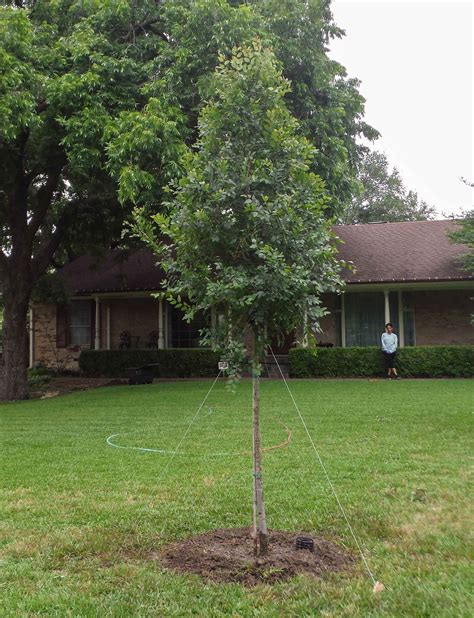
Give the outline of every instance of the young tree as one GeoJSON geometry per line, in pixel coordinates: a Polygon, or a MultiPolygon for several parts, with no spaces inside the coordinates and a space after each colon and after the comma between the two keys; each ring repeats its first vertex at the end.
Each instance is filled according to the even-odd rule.
{"type": "Polygon", "coordinates": [[[385,221],[389,222],[402,221],[424,220],[433,218],[436,213],[435,209],[419,198],[416,192],[406,190],[403,181],[397,168],[389,169],[389,163],[385,154],[375,151],[368,151],[361,163],[358,175],[360,186],[358,194],[354,197],[341,218],[342,222],[347,224],[364,223],[379,221],[385,221]]]}
{"type": "MultiPolygon", "coordinates": [[[[340,284],[336,247],[325,217],[328,200],[323,181],[310,170],[316,150],[300,133],[297,121],[289,112],[284,102],[289,86],[273,53],[256,41],[252,45],[236,49],[230,59],[222,58],[213,80],[211,98],[200,113],[198,147],[183,160],[184,176],[173,188],[169,216],[158,214],[154,218],[168,239],[161,247],[170,295],[184,308],[186,317],[190,319],[199,311],[209,312],[212,307],[219,307],[225,314],[227,350],[251,353],[253,372],[254,456],[254,526],[257,553],[265,553],[267,545],[261,466],[259,411],[259,372],[266,345],[272,337],[291,332],[306,322],[313,326],[325,312],[319,298],[323,292],[336,290],[340,284]],[[252,336],[246,351],[242,338],[244,330],[252,336]]],[[[150,227],[140,218],[143,235],[156,247],[150,227]]]]}

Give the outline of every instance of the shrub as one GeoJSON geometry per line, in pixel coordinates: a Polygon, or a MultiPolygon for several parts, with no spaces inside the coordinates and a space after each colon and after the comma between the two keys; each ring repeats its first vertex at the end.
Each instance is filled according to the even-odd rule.
{"type": "Polygon", "coordinates": [[[127,370],[132,367],[138,367],[148,364],[159,364],[153,368],[153,376],[170,378],[179,377],[215,377],[218,371],[217,364],[220,358],[220,353],[205,349],[165,349],[161,350],[83,350],[79,358],[79,366],[84,375],[91,377],[127,377],[127,370]]]}
{"type": "Polygon", "coordinates": [[[28,369],[28,384],[30,388],[40,388],[50,382],[51,378],[57,375],[55,371],[40,363],[36,363],[32,368],[28,369]]]}
{"type": "Polygon", "coordinates": [[[474,374],[474,348],[470,346],[431,346],[427,347],[404,348],[399,351],[400,369],[404,375],[416,377],[472,377],[474,374]]]}
{"type": "MultiPolygon", "coordinates": [[[[381,375],[385,373],[383,357],[379,349],[375,347],[357,348],[298,348],[289,351],[289,371],[291,377],[367,377],[381,375]]],[[[474,373],[474,349],[470,346],[428,346],[426,347],[408,347],[399,349],[397,356],[397,367],[401,375],[409,377],[472,377],[474,373]]]]}

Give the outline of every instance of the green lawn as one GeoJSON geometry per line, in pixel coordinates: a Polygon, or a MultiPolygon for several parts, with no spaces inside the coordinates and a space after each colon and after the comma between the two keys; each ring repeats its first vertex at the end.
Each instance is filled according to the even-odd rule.
{"type": "MultiPolygon", "coordinates": [[[[473,380],[379,381],[296,381],[289,383],[375,575],[387,588],[380,598],[373,597],[372,584],[361,566],[356,572],[317,580],[302,576],[287,582],[248,589],[235,585],[209,584],[192,575],[180,575],[164,570],[148,556],[165,542],[215,528],[245,526],[251,522],[251,460],[244,452],[251,446],[251,387],[245,380],[232,395],[219,382],[169,467],[170,454],[109,447],[105,440],[113,433],[115,445],[174,450],[212,382],[203,380],[93,390],[47,400],[0,405],[0,616],[431,616],[472,616],[473,579],[469,565],[470,500],[468,482],[474,390],[473,380]]],[[[278,419],[294,432],[290,446],[264,455],[264,481],[269,528],[321,533],[355,551],[354,545],[282,382],[262,383],[262,423],[264,447],[281,442],[287,437],[278,419]]]]}

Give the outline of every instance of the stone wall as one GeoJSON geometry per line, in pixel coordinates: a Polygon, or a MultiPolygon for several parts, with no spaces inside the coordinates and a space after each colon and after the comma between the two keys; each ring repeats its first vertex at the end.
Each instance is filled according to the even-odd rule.
{"type": "MultiPolygon", "coordinates": [[[[122,298],[100,301],[100,349],[106,349],[107,343],[107,306],[110,306],[110,349],[119,349],[120,341],[120,333],[125,330],[129,331],[132,337],[132,348],[146,348],[150,331],[158,331],[158,300],[150,298],[122,298]]],[[[34,363],[41,363],[58,370],[68,370],[77,371],[79,367],[79,356],[82,349],[89,349],[90,345],[76,346],[70,346],[63,348],[56,348],[56,305],[36,304],[34,308],[34,325],[33,329],[34,343],[34,363]]]]}
{"type": "Polygon", "coordinates": [[[40,363],[48,366],[56,370],[71,370],[76,371],[79,367],[78,362],[81,349],[78,345],[64,348],[56,348],[56,305],[35,304],[33,308],[34,315],[33,330],[33,360],[34,364],[40,363]]]}

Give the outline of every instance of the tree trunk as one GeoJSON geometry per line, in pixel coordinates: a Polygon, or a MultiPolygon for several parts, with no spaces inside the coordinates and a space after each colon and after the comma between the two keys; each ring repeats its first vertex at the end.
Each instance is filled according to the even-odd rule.
{"type": "Polygon", "coordinates": [[[257,556],[266,555],[268,548],[268,539],[263,491],[262,467],[261,462],[261,447],[260,424],[259,414],[260,412],[260,389],[259,366],[258,358],[256,350],[254,348],[253,387],[253,528],[255,548],[255,553],[257,556]]]}
{"type": "Polygon", "coordinates": [[[28,336],[27,327],[29,295],[17,293],[14,291],[4,296],[3,338],[3,355],[0,363],[0,400],[9,400],[26,399],[28,395],[27,371],[28,363],[28,336]]]}

